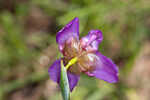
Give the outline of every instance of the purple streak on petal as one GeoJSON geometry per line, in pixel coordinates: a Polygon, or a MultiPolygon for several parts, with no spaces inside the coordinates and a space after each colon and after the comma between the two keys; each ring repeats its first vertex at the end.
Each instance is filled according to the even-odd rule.
{"type": "Polygon", "coordinates": [[[99,44],[100,44],[103,39],[102,32],[99,30],[92,30],[88,33],[89,34],[81,39],[81,44],[82,48],[85,48],[87,50],[92,50],[97,51],[98,49],[99,44]]]}
{"type": "Polygon", "coordinates": [[[73,37],[74,38],[75,38],[79,40],[79,20],[77,17],[75,18],[71,21],[57,33],[56,37],[56,41],[59,45],[60,52],[61,50],[62,52],[64,44],[67,39],[68,41],[68,39],[73,37]]]}
{"type": "Polygon", "coordinates": [[[72,93],[72,91],[77,84],[80,77],[79,75],[76,75],[69,72],[67,72],[69,83],[70,90],[72,93]]]}
{"type": "Polygon", "coordinates": [[[54,81],[55,82],[59,83],[60,81],[60,71],[61,69],[60,60],[61,59],[57,60],[50,66],[48,70],[50,77],[50,79],[54,81]]]}
{"type": "Polygon", "coordinates": [[[96,76],[91,72],[86,72],[84,73],[91,77],[96,76]]]}
{"type": "Polygon", "coordinates": [[[96,62],[96,69],[91,73],[89,73],[99,79],[106,81],[110,83],[116,83],[118,80],[118,68],[112,61],[112,60],[106,57],[99,52],[97,50],[96,54],[98,57],[99,58],[96,62]]]}

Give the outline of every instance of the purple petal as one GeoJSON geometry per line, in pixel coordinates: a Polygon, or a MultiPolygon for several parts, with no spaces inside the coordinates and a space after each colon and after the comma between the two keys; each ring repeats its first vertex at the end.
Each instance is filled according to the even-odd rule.
{"type": "Polygon", "coordinates": [[[60,71],[61,69],[60,60],[61,59],[57,60],[50,66],[48,70],[50,77],[50,79],[54,81],[55,82],[59,83],[60,81],[60,71]]]}
{"type": "Polygon", "coordinates": [[[91,73],[89,72],[85,74],[88,74],[90,76],[94,76],[99,79],[106,81],[110,83],[116,83],[118,80],[118,68],[112,61],[112,60],[106,57],[99,52],[97,50],[96,55],[98,56],[98,60],[96,62],[96,69],[91,73]]]}
{"type": "Polygon", "coordinates": [[[78,76],[80,75],[77,75],[73,74],[69,72],[67,73],[68,77],[70,90],[72,93],[72,91],[77,84],[80,77],[78,76]]]}
{"type": "MultiPolygon", "coordinates": [[[[56,60],[50,67],[48,71],[50,76],[50,79],[53,80],[53,81],[58,83],[59,85],[60,79],[61,65],[60,66],[61,62],[60,59],[58,60],[56,60]]],[[[79,75],[76,75],[69,72],[67,72],[69,83],[70,91],[72,91],[77,84],[77,83],[79,79],[79,75]]]]}
{"type": "Polygon", "coordinates": [[[82,49],[83,48],[87,49],[85,50],[89,50],[94,51],[92,50],[97,51],[98,49],[98,47],[101,42],[103,39],[102,32],[99,30],[91,30],[88,34],[88,35],[82,38],[80,42],[81,42],[82,49]]]}
{"type": "Polygon", "coordinates": [[[60,52],[61,50],[62,52],[64,44],[66,41],[67,40],[71,38],[77,38],[75,39],[79,40],[79,20],[77,17],[75,18],[71,21],[57,33],[56,40],[59,45],[60,52]]]}

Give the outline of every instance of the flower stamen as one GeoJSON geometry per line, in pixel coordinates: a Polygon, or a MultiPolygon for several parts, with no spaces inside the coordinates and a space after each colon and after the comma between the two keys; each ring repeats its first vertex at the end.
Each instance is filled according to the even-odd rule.
{"type": "Polygon", "coordinates": [[[75,57],[71,59],[65,67],[67,69],[72,65],[76,63],[78,59],[78,57],[75,57]]]}

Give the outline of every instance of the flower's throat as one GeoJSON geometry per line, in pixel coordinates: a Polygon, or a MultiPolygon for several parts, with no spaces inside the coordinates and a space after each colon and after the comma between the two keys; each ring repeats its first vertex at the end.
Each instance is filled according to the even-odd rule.
{"type": "Polygon", "coordinates": [[[65,67],[68,71],[68,69],[69,67],[77,62],[78,58],[79,57],[75,57],[71,59],[65,67]]]}

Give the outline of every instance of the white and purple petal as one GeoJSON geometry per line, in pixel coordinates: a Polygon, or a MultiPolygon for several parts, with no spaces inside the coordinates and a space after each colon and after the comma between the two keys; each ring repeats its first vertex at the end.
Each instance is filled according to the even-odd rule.
{"type": "Polygon", "coordinates": [[[79,40],[79,20],[77,17],[75,18],[71,21],[57,33],[56,38],[56,42],[58,43],[60,51],[62,51],[65,43],[66,41],[72,38],[77,38],[75,39],[79,40]]]}
{"type": "MultiPolygon", "coordinates": [[[[50,66],[48,70],[50,77],[50,79],[59,84],[60,83],[60,79],[61,65],[61,60],[59,60],[61,59],[57,60],[50,66]]],[[[79,79],[79,75],[76,75],[69,72],[67,72],[68,79],[69,83],[70,91],[72,91],[77,84],[79,79]]]]}
{"type": "Polygon", "coordinates": [[[99,52],[97,50],[96,55],[98,56],[98,60],[95,62],[96,66],[94,71],[92,72],[87,72],[86,74],[90,75],[88,76],[93,76],[99,79],[106,81],[110,83],[116,83],[118,80],[118,68],[112,61],[112,60],[106,57],[99,52]]]}
{"type": "Polygon", "coordinates": [[[99,30],[92,30],[88,33],[89,34],[82,38],[81,38],[80,42],[83,49],[84,48],[89,51],[97,51],[98,49],[99,44],[100,44],[103,39],[102,32],[99,30]]]}

